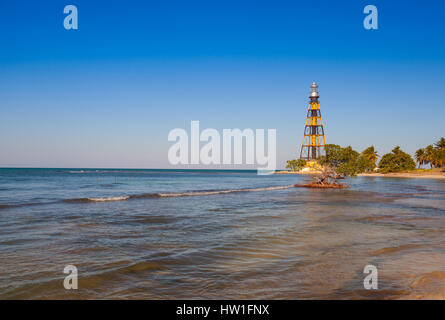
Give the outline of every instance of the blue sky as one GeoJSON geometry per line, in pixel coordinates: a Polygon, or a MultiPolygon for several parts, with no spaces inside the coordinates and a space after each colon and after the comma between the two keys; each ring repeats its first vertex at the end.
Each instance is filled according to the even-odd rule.
{"type": "Polygon", "coordinates": [[[381,154],[388,152],[397,144],[410,153],[445,136],[445,27],[443,23],[445,4],[439,1],[315,1],[138,1],[128,0],[124,2],[106,1],[3,1],[0,5],[0,166],[168,168],[167,152],[172,143],[167,141],[168,132],[175,128],[189,129],[191,120],[199,120],[202,128],[277,128],[278,167],[283,167],[287,159],[295,158],[299,153],[306,113],[309,88],[312,81],[319,83],[321,109],[328,143],[351,145],[359,151],[373,144],[381,154]],[[79,30],[63,29],[63,7],[68,4],[75,4],[79,11],[79,30]],[[379,30],[363,29],[363,9],[368,3],[377,6],[379,14],[379,30]]]}

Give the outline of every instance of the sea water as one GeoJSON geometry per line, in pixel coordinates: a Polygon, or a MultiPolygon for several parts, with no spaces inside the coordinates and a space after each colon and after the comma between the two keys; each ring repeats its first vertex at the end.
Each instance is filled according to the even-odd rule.
{"type": "Polygon", "coordinates": [[[445,180],[367,177],[348,178],[349,189],[316,189],[294,188],[294,184],[311,180],[308,176],[285,174],[260,176],[254,171],[67,169],[0,169],[0,298],[21,299],[135,298],[144,299],[289,299],[312,298],[330,299],[403,298],[445,298],[445,180]],[[363,282],[367,274],[362,273],[366,265],[374,265],[378,271],[378,290],[365,290],[363,282]],[[78,290],[66,290],[63,285],[66,275],[62,272],[67,265],[74,265],[78,270],[78,290]]]}

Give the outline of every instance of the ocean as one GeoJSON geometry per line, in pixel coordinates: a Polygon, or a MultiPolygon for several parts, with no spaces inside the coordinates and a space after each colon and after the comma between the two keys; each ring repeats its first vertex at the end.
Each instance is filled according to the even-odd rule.
{"type": "Polygon", "coordinates": [[[261,176],[254,171],[200,170],[54,169],[0,169],[0,299],[322,299],[366,299],[445,298],[445,180],[361,177],[347,179],[348,189],[316,189],[294,188],[294,184],[310,180],[308,176],[285,174],[261,176]],[[78,270],[78,290],[64,289],[64,267],[73,264],[78,270]],[[374,265],[378,271],[378,289],[364,289],[364,267],[374,265]]]}

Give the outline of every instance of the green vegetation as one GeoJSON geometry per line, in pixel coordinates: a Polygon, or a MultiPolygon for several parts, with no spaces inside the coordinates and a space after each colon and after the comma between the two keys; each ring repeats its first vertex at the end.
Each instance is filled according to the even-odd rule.
{"type": "Polygon", "coordinates": [[[372,170],[375,168],[375,163],[378,157],[378,155],[373,146],[369,147],[360,154],[350,146],[343,148],[341,146],[332,144],[326,144],[325,149],[326,155],[318,157],[318,161],[320,165],[330,168],[337,174],[354,177],[359,173],[372,170]]]}
{"type": "Polygon", "coordinates": [[[433,145],[429,145],[425,148],[418,149],[415,153],[415,157],[417,164],[418,162],[419,168],[423,165],[430,165],[430,168],[441,168],[445,166],[445,138],[442,138],[433,145]]]}
{"type": "Polygon", "coordinates": [[[365,167],[365,171],[371,171],[375,169],[376,167],[376,163],[379,156],[377,152],[374,147],[375,146],[370,146],[361,153],[361,156],[366,160],[367,166],[365,167]]]}
{"type": "Polygon", "coordinates": [[[290,169],[293,172],[299,171],[305,167],[307,162],[305,161],[307,160],[299,159],[297,160],[288,160],[287,163],[286,168],[290,169]]]}
{"type": "Polygon", "coordinates": [[[385,173],[394,172],[406,171],[415,169],[416,166],[414,161],[409,154],[402,151],[399,146],[398,146],[393,149],[391,153],[388,153],[383,156],[379,163],[379,172],[385,173]]]}
{"type": "MultiPolygon", "coordinates": [[[[377,166],[377,161],[380,157],[373,146],[368,147],[360,153],[352,149],[352,146],[343,147],[333,144],[328,144],[324,147],[326,155],[318,157],[318,163],[326,169],[331,171],[333,175],[353,177],[360,173],[374,171],[377,166]]],[[[404,152],[397,145],[391,152],[382,156],[378,164],[378,172],[385,173],[399,172],[416,170],[416,161],[420,166],[429,164],[431,168],[445,168],[445,138],[442,137],[438,142],[421,149],[417,150],[415,154],[415,163],[410,155],[404,152]]],[[[293,171],[300,171],[306,164],[306,160],[288,160],[286,168],[290,168],[293,171]]]]}

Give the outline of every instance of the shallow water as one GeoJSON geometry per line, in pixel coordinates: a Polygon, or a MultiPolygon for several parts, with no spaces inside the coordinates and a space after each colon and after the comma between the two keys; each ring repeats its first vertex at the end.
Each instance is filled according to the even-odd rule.
{"type": "Polygon", "coordinates": [[[180,299],[199,298],[247,299],[350,298],[356,299],[433,298],[445,299],[445,180],[360,177],[348,180],[351,188],[344,190],[321,190],[289,187],[309,177],[290,175],[259,176],[254,172],[146,170],[39,169],[0,169],[0,298],[37,299],[104,298],[180,299]],[[369,264],[375,265],[379,271],[378,290],[365,290],[363,286],[363,268],[369,264]],[[79,270],[79,290],[63,289],[64,266],[74,264],[79,270]]]}

